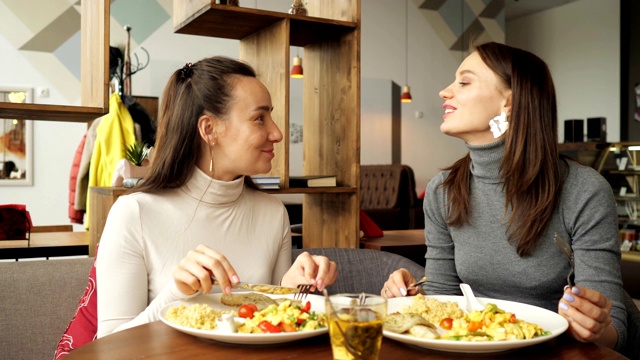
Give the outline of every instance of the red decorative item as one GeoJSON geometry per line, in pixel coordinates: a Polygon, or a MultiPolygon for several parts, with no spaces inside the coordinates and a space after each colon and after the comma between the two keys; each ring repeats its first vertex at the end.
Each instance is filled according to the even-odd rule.
{"type": "Polygon", "coordinates": [[[97,292],[96,275],[95,260],[90,272],[87,286],[78,304],[77,311],[58,343],[55,354],[54,360],[60,359],[81,346],[94,340],[97,333],[97,292]]]}
{"type": "Polygon", "coordinates": [[[0,205],[0,240],[28,240],[32,224],[29,212],[26,209],[26,205],[22,204],[8,204],[6,205],[0,205]]]}
{"type": "Polygon", "coordinates": [[[380,237],[385,236],[383,232],[378,226],[364,211],[360,210],[360,230],[364,233],[364,237],[367,238],[380,237]]]}

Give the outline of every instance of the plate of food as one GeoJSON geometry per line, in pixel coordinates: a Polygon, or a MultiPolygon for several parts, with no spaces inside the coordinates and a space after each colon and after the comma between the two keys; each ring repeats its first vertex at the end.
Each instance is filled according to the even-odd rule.
{"type": "Polygon", "coordinates": [[[464,312],[465,302],[464,296],[429,296],[417,295],[405,297],[389,299],[383,335],[394,340],[433,350],[470,353],[484,353],[504,351],[533,345],[551,340],[566,331],[568,327],[568,320],[556,313],[536,306],[510,301],[486,298],[477,298],[484,307],[483,311],[464,312]]]}
{"type": "Polygon", "coordinates": [[[229,294],[214,294],[200,295],[188,300],[174,302],[167,305],[160,311],[160,320],[169,326],[182,332],[199,337],[234,344],[272,344],[289,342],[328,333],[324,297],[310,294],[302,301],[293,300],[294,294],[265,294],[253,292],[233,292],[229,294]]]}

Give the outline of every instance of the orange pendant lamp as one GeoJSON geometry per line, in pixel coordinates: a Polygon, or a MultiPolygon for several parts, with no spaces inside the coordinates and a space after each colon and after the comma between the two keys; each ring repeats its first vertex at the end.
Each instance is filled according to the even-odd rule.
{"type": "Polygon", "coordinates": [[[302,78],[304,77],[303,72],[302,62],[302,58],[297,55],[295,56],[293,60],[293,65],[291,69],[291,77],[294,78],[302,78]]]}
{"type": "Polygon", "coordinates": [[[404,85],[406,86],[403,86],[402,90],[401,99],[400,97],[402,103],[410,103],[412,102],[412,98],[409,85],[404,85]]]}
{"type": "Polygon", "coordinates": [[[412,98],[410,90],[411,89],[408,83],[408,61],[409,63],[408,56],[408,0],[406,0],[405,8],[406,12],[405,25],[406,25],[405,38],[405,47],[406,51],[405,56],[406,63],[405,72],[405,86],[403,86],[400,101],[403,103],[412,103],[412,98]]]}

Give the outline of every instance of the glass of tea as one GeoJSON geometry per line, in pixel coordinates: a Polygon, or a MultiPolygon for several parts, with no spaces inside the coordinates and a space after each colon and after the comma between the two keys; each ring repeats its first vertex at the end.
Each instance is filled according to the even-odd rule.
{"type": "Polygon", "coordinates": [[[359,294],[337,294],[329,296],[326,300],[326,313],[328,318],[333,360],[378,360],[382,340],[383,325],[387,311],[387,300],[379,295],[361,293],[359,294]]]}

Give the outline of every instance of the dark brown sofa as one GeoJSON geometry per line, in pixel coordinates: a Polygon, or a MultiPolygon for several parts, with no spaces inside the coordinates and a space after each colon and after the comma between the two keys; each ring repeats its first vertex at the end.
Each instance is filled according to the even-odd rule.
{"type": "Polygon", "coordinates": [[[414,172],[410,166],[397,164],[383,165],[361,165],[360,174],[360,208],[383,230],[393,230],[416,229],[424,228],[424,217],[422,207],[422,199],[417,198],[414,172]]]}

